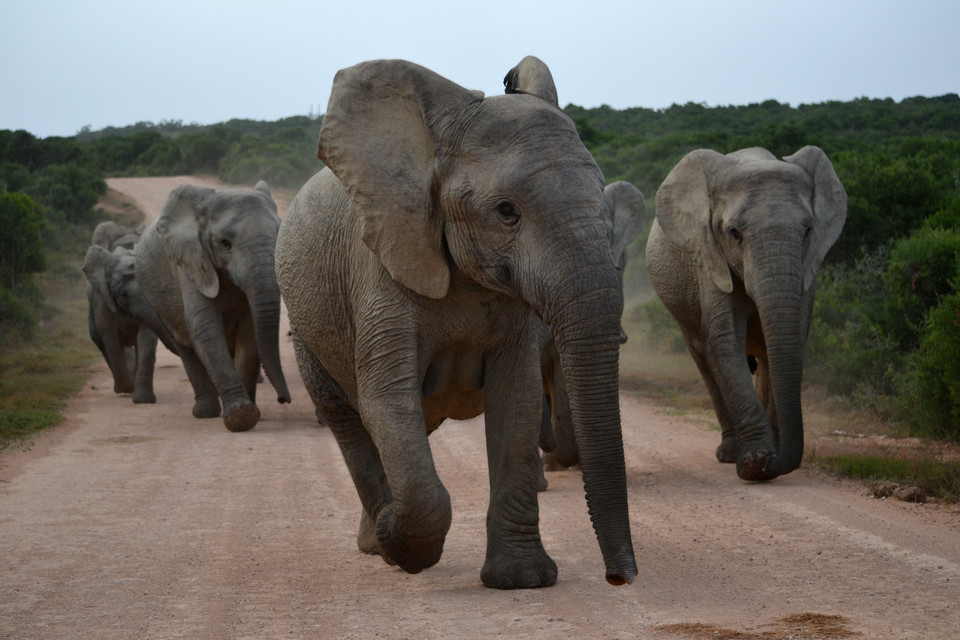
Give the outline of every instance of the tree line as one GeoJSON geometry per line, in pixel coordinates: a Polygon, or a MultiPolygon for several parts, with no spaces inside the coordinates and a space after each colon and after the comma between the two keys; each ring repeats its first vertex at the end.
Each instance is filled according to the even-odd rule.
{"type": "MultiPolygon", "coordinates": [[[[831,391],[902,419],[912,432],[960,440],[960,96],[950,95],[902,100],[870,99],[792,106],[772,100],[751,105],[710,107],[694,102],[662,109],[565,106],[583,140],[609,181],[628,180],[640,188],[653,208],[656,189],[675,164],[692,149],[709,148],[725,153],[753,145],[783,157],[810,143],[821,147],[829,156],[849,196],[848,217],[844,231],[826,259],[819,278],[816,314],[808,342],[807,371],[831,391]]],[[[207,126],[172,121],[81,131],[75,137],[38,139],[25,131],[0,131],[0,328],[28,338],[37,318],[41,292],[35,275],[64,263],[63,249],[71,243],[88,244],[92,228],[100,218],[93,207],[105,190],[104,176],[215,175],[226,183],[251,184],[263,178],[276,187],[298,188],[322,166],[315,153],[320,119],[300,115],[274,122],[238,120],[207,126]]],[[[642,269],[643,238],[634,244],[628,270],[642,269]]]]}

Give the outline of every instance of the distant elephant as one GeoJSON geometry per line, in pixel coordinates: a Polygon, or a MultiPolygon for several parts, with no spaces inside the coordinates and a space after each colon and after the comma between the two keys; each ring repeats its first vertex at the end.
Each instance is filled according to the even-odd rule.
{"type": "Polygon", "coordinates": [[[141,230],[131,228],[117,223],[113,221],[106,221],[97,225],[94,231],[92,239],[91,246],[100,246],[111,251],[118,247],[122,247],[132,249],[135,244],[139,239],[141,230]]]}
{"type": "Polygon", "coordinates": [[[288,309],[300,372],[320,416],[337,438],[363,504],[358,546],[413,574],[438,563],[451,519],[450,499],[435,470],[427,437],[446,418],[467,419],[485,411],[490,489],[486,558],[480,576],[485,586],[508,589],[548,586],[556,583],[556,565],[543,548],[538,527],[537,444],[542,394],[538,313],[550,326],[566,374],[572,414],[582,452],[587,500],[611,585],[632,582],[637,572],[631,540],[619,411],[618,358],[622,298],[603,220],[603,176],[560,107],[552,77],[543,62],[528,56],[504,79],[508,95],[485,98],[417,65],[399,60],[365,62],[337,73],[319,137],[318,155],[328,167],[309,180],[289,206],[278,239],[277,274],[288,309]]]}
{"type": "Polygon", "coordinates": [[[143,292],[170,331],[195,393],[194,417],[209,418],[220,415],[222,399],[224,422],[229,431],[245,431],[254,428],[261,414],[255,402],[257,380],[261,365],[277,392],[279,403],[291,401],[279,356],[280,295],[275,276],[275,247],[279,222],[277,208],[266,182],[260,181],[255,189],[211,188],[184,184],[171,192],[160,215],[147,226],[137,247],[136,275],[143,292]]]}
{"type": "MultiPolygon", "coordinates": [[[[541,359],[545,396],[540,437],[541,447],[545,452],[542,459],[546,470],[554,470],[579,464],[579,452],[577,446],[558,354],[548,328],[543,324],[541,331],[545,345],[541,359]]],[[[604,190],[602,214],[606,225],[612,258],[617,270],[621,295],[623,290],[623,275],[627,258],[627,247],[645,230],[648,220],[648,212],[642,192],[629,182],[617,181],[606,186],[604,190]]],[[[621,344],[626,342],[627,338],[621,327],[621,344]]],[[[545,479],[540,488],[547,487],[545,479]]]]}
{"type": "Polygon", "coordinates": [[[646,248],[648,274],[661,300],[680,325],[690,351],[706,383],[722,429],[722,440],[716,455],[721,462],[736,462],[738,475],[745,480],[768,480],[796,469],[802,460],[803,446],[801,385],[805,340],[810,325],[818,271],[824,257],[841,232],[846,216],[847,196],[827,156],[817,147],[807,146],[780,161],[764,149],[751,148],[724,155],[704,149],[691,152],[671,171],[657,192],[655,218],[646,248]],[[751,362],[757,367],[755,389],[751,376],[751,362]]]}
{"type": "Polygon", "coordinates": [[[89,328],[91,337],[103,354],[113,374],[115,393],[133,392],[134,403],[153,403],[157,400],[153,390],[153,376],[158,336],[172,353],[178,352],[170,336],[152,307],[140,291],[135,275],[135,261],[133,249],[120,246],[111,251],[95,243],[89,249],[84,260],[83,271],[89,281],[87,292],[90,309],[89,328]],[[134,351],[133,375],[126,351],[129,347],[134,351]]]}

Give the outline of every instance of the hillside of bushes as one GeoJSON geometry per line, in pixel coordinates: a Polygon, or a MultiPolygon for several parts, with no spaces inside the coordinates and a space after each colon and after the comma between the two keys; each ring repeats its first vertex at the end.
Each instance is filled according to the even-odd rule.
{"type": "MultiPolygon", "coordinates": [[[[828,256],[819,279],[816,315],[807,348],[807,378],[862,405],[901,421],[909,433],[960,440],[960,96],[950,95],[902,100],[871,99],[793,106],[772,101],[744,106],[712,107],[691,103],[658,110],[564,107],[609,181],[630,180],[642,190],[653,208],[655,191],[671,168],[690,150],[705,147],[724,152],[759,145],[782,157],[809,143],[822,147],[831,159],[849,196],[848,218],[843,234],[828,256]]],[[[0,329],[3,335],[29,341],[42,308],[41,272],[75,270],[99,214],[92,209],[105,188],[104,176],[212,174],[229,183],[251,184],[263,178],[276,187],[297,188],[322,166],[315,153],[320,119],[303,116],[272,122],[237,120],[206,126],[167,122],[81,132],[75,137],[39,139],[24,131],[0,131],[0,329]]],[[[634,244],[628,271],[642,272],[644,238],[634,244]]]]}

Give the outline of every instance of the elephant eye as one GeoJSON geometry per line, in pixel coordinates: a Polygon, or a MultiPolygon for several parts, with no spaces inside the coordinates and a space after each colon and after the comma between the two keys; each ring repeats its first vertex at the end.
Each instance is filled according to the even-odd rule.
{"type": "Polygon", "coordinates": [[[501,202],[497,207],[497,211],[502,221],[508,226],[512,226],[519,221],[519,216],[513,204],[509,202],[501,202]]]}
{"type": "Polygon", "coordinates": [[[228,250],[232,248],[232,243],[227,239],[225,238],[221,240],[221,244],[224,248],[228,250]]]}
{"type": "Polygon", "coordinates": [[[742,243],[743,238],[739,230],[735,228],[730,228],[730,234],[738,244],[742,243]]]}

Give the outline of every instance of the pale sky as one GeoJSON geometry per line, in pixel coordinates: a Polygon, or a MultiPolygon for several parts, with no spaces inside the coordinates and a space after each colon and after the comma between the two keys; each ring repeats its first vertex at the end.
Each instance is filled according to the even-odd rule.
{"type": "Polygon", "coordinates": [[[490,0],[461,3],[454,0],[343,0],[337,3],[306,0],[275,0],[254,3],[247,0],[0,0],[0,129],[24,129],[39,137],[75,135],[83,127],[127,126],[140,121],[212,124],[236,118],[271,121],[290,116],[324,113],[335,71],[362,61],[379,58],[403,58],[419,63],[470,89],[501,94],[503,75],[528,53],[545,60],[555,77],[561,105],[663,108],[692,101],[710,106],[745,105],[771,99],[794,105],[860,98],[902,98],[960,93],[960,0],[490,0]]]}

